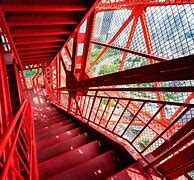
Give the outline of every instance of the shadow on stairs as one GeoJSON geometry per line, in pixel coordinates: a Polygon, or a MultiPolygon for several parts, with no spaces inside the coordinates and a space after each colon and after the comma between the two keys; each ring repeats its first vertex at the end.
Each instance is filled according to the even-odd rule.
{"type": "MultiPolygon", "coordinates": [[[[40,180],[50,179],[57,180],[63,179],[68,180],[101,180],[109,178],[111,179],[123,179],[122,177],[126,177],[125,175],[121,174],[120,178],[117,176],[112,177],[114,175],[126,167],[130,164],[134,164],[135,160],[131,157],[124,161],[129,161],[124,163],[122,158],[120,158],[123,154],[122,150],[116,152],[113,147],[97,137],[89,131],[72,117],[59,111],[51,105],[49,101],[45,99],[44,92],[40,91],[38,94],[36,89],[36,93],[31,91],[30,94],[32,102],[34,108],[36,141],[39,175],[40,180]]],[[[141,179],[150,179],[144,177],[141,179]]]]}

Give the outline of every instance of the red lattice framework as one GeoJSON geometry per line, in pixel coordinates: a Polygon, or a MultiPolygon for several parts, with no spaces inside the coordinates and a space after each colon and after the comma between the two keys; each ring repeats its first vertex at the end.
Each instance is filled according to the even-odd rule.
{"type": "Polygon", "coordinates": [[[94,5],[82,21],[50,65],[45,69],[45,85],[50,97],[56,105],[64,109],[81,120],[107,133],[120,141],[125,143],[133,149],[137,154],[134,155],[142,164],[146,168],[155,167],[160,172],[162,177],[174,178],[183,175],[188,176],[187,173],[193,171],[193,156],[190,152],[194,149],[193,142],[193,125],[194,107],[193,103],[194,95],[193,67],[194,37],[194,26],[193,15],[194,9],[193,0],[188,1],[184,0],[180,1],[111,1],[102,1],[96,6],[94,5]],[[176,164],[173,162],[177,160],[176,164]]]}

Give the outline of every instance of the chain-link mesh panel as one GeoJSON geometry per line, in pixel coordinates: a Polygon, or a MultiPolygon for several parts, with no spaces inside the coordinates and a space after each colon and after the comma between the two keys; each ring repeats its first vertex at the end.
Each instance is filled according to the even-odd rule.
{"type": "Polygon", "coordinates": [[[68,100],[69,96],[68,92],[64,91],[63,90],[60,94],[60,103],[63,107],[68,108],[68,100]]]}
{"type": "MultiPolygon", "coordinates": [[[[190,1],[162,1],[164,2],[158,1],[123,1],[118,4],[118,7],[113,10],[111,5],[112,1],[107,3],[111,6],[106,6],[106,11],[103,12],[103,7],[101,12],[97,13],[95,20],[94,35],[93,40],[101,43],[110,44],[114,46],[130,49],[138,52],[152,54],[164,58],[167,60],[189,55],[194,54],[194,21],[193,19],[194,5],[190,4],[190,1]],[[144,4],[148,8],[142,8],[140,5],[144,4]],[[129,6],[130,8],[124,8],[124,5],[129,6]]],[[[93,45],[91,51],[91,55],[89,59],[91,64],[91,67],[89,64],[88,71],[92,77],[108,74],[122,70],[130,69],[160,62],[153,59],[148,59],[144,57],[130,54],[115,49],[107,48],[102,45],[93,45]]]]}
{"type": "Polygon", "coordinates": [[[193,118],[194,118],[194,108],[192,108],[184,114],[174,125],[170,128],[166,134],[169,138],[170,137],[180,129],[189,121],[193,118]]]}
{"type": "Polygon", "coordinates": [[[136,148],[140,151],[141,151],[145,148],[146,148],[149,143],[153,140],[156,135],[156,134],[151,128],[147,127],[148,128],[145,128],[138,138],[133,142],[135,143],[133,143],[136,148]]]}
{"type": "MultiPolygon", "coordinates": [[[[94,40],[98,42],[102,42],[107,43],[112,39],[117,32],[122,26],[126,20],[127,20],[131,13],[131,10],[119,10],[115,11],[109,11],[97,13],[95,23],[94,36],[94,40]]],[[[125,33],[122,34],[126,37],[127,37],[127,30],[129,30],[129,28],[126,28],[125,33]]],[[[126,42],[128,40],[126,39],[122,42],[126,42]]],[[[121,34],[120,36],[122,36],[121,34]]],[[[123,39],[122,37],[121,39],[123,39]]],[[[121,44],[121,41],[120,42],[121,44]]]]}
{"type": "Polygon", "coordinates": [[[194,5],[170,5],[172,6],[158,7],[149,7],[147,10],[147,18],[150,31],[149,30],[152,41],[153,47],[153,53],[159,56],[162,56],[170,59],[179,57],[189,55],[194,53],[194,22],[193,17],[194,9],[194,5]]]}
{"type": "Polygon", "coordinates": [[[146,155],[150,153],[160,146],[160,145],[164,143],[165,141],[163,138],[159,138],[158,140],[154,142],[151,146],[144,151],[143,155],[146,155]]]}

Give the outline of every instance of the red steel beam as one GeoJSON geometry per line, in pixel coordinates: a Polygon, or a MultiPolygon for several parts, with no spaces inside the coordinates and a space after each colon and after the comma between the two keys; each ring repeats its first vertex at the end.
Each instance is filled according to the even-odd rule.
{"type": "Polygon", "coordinates": [[[72,61],[72,54],[71,54],[68,46],[67,45],[65,49],[67,53],[67,54],[72,61]]]}
{"type": "Polygon", "coordinates": [[[49,57],[51,58],[56,54],[54,53],[50,54],[40,54],[36,55],[26,56],[20,57],[21,59],[21,61],[26,60],[28,60],[36,58],[42,58],[40,57],[44,58],[49,57]]]}
{"type": "Polygon", "coordinates": [[[52,43],[46,43],[44,44],[36,44],[25,46],[27,45],[17,45],[16,47],[18,51],[18,53],[20,52],[34,50],[47,49],[58,48],[59,48],[63,45],[52,43]]]}
{"type": "Polygon", "coordinates": [[[158,82],[162,81],[181,80],[187,80],[194,79],[194,75],[193,71],[194,65],[194,55],[190,55],[190,56],[179,58],[172,60],[155,64],[145,66],[138,68],[131,69],[124,71],[98,77],[93,78],[86,80],[80,81],[77,86],[81,88],[86,87],[106,86],[111,85],[132,84],[139,83],[158,82]]]}
{"type": "Polygon", "coordinates": [[[22,65],[19,57],[14,43],[10,33],[9,29],[5,20],[4,14],[1,7],[0,8],[0,19],[1,27],[4,32],[5,33],[11,47],[15,58],[17,63],[19,63],[19,64],[21,67],[22,70],[22,65]]]}
{"type": "Polygon", "coordinates": [[[14,39],[15,45],[19,45],[30,44],[38,43],[37,44],[45,43],[56,42],[64,42],[65,40],[65,38],[64,37],[56,36],[56,37],[54,36],[50,37],[49,35],[48,37],[46,36],[44,37],[37,37],[36,39],[33,37],[18,38],[16,39],[17,38],[14,39]]]}
{"type": "MultiPolygon", "coordinates": [[[[137,25],[138,21],[138,17],[140,17],[136,15],[134,18],[134,19],[130,32],[128,39],[128,40],[127,44],[125,48],[129,49],[131,45],[134,35],[137,25]]],[[[120,64],[119,71],[123,71],[126,58],[127,58],[128,53],[126,52],[124,52],[122,56],[122,59],[120,64]]]]}
{"type": "MultiPolygon", "coordinates": [[[[194,92],[194,87],[188,86],[186,87],[155,87],[151,88],[147,87],[143,88],[97,88],[87,89],[81,88],[83,89],[78,89],[79,92],[79,90],[82,91],[80,90],[87,91],[97,91],[101,92],[108,91],[113,91],[111,92],[115,91],[122,92],[122,91],[127,92],[127,91],[132,92],[139,92],[137,91],[142,92],[194,92]]],[[[70,89],[66,87],[59,87],[61,88],[56,88],[57,90],[72,91],[76,91],[76,89],[70,89]]],[[[187,101],[186,103],[188,103],[187,101]]]]}
{"type": "Polygon", "coordinates": [[[171,136],[170,140],[165,142],[158,147],[158,148],[153,151],[152,151],[151,155],[152,153],[153,157],[155,157],[165,151],[168,151],[169,148],[172,148],[170,147],[182,138],[180,137],[183,137],[194,129],[194,118],[192,118],[192,119],[188,121],[185,125],[171,136]]]}
{"type": "Polygon", "coordinates": [[[176,5],[193,4],[194,2],[194,0],[176,0],[168,1],[170,0],[165,1],[151,0],[133,0],[127,1],[129,0],[125,0],[123,1],[114,1],[116,2],[110,1],[105,1],[104,3],[98,4],[100,5],[96,8],[99,9],[104,9],[102,10],[110,9],[108,10],[116,9],[120,9],[125,7],[126,8],[131,8],[135,6],[140,6],[144,5],[146,7],[152,7],[161,6],[176,5]]]}
{"type": "Polygon", "coordinates": [[[2,4],[1,6],[3,11],[6,12],[74,12],[87,11],[88,9],[88,7],[81,5],[63,5],[49,4],[51,5],[41,4],[42,5],[38,4],[2,4]]]}
{"type": "Polygon", "coordinates": [[[17,22],[30,21],[34,22],[39,21],[47,21],[51,22],[57,20],[61,21],[74,20],[78,20],[79,18],[78,13],[46,13],[17,13],[11,12],[13,13],[7,13],[6,16],[6,21],[9,22],[17,22]]]}
{"type": "MultiPolygon", "coordinates": [[[[146,9],[143,9],[145,10],[141,13],[140,17],[140,21],[142,26],[143,34],[147,50],[148,55],[153,53],[153,50],[151,38],[149,31],[149,28],[146,17],[146,9]]],[[[157,99],[160,101],[164,100],[163,99],[162,93],[158,92],[155,94],[157,95],[157,99]]],[[[163,118],[163,121],[166,121],[166,115],[163,109],[162,109],[160,113],[162,118],[163,118]]],[[[154,82],[154,87],[160,87],[160,83],[158,82],[154,82]]],[[[156,62],[152,59],[149,59],[150,64],[154,64],[156,62]]]]}
{"type": "MultiPolygon", "coordinates": [[[[52,61],[33,61],[35,62],[30,62],[22,63],[23,66],[35,64],[44,63],[50,63],[52,61]]],[[[35,68],[30,68],[33,69],[35,68]]],[[[38,66],[37,68],[39,68],[38,66]]]]}
{"type": "Polygon", "coordinates": [[[84,22],[93,12],[100,1],[101,0],[96,0],[94,4],[92,6],[88,11],[84,17],[77,26],[75,30],[74,28],[74,31],[64,44],[60,51],[59,52],[56,56],[61,54],[62,49],[66,47],[67,44],[74,35],[78,30],[84,22]]]}
{"type": "Polygon", "coordinates": [[[24,33],[26,32],[22,33],[22,32],[17,34],[15,33],[12,34],[13,39],[15,37],[24,37],[39,36],[49,36],[64,35],[70,35],[70,32],[68,31],[54,31],[52,32],[38,32],[24,33]]]}
{"type": "Polygon", "coordinates": [[[7,22],[7,24],[9,27],[18,26],[16,27],[23,26],[45,26],[50,25],[48,26],[55,25],[77,25],[78,23],[78,21],[76,20],[68,20],[64,21],[64,20],[47,21],[41,20],[43,21],[27,21],[17,22],[15,21],[11,22],[7,22]]]}
{"type": "Polygon", "coordinates": [[[152,58],[152,59],[162,62],[170,60],[165,58],[160,57],[147,53],[140,52],[138,51],[132,50],[125,48],[119,47],[109,44],[102,43],[94,41],[91,41],[92,43],[97,45],[104,46],[107,48],[111,48],[126,52],[140,56],[148,58],[152,58]]]}
{"type": "MultiPolygon", "coordinates": [[[[93,22],[91,22],[91,32],[89,41],[92,41],[94,37],[96,22],[97,21],[94,21],[95,18],[96,20],[96,14],[97,16],[96,8],[93,13],[93,18],[93,22]]],[[[89,43],[88,51],[87,55],[86,59],[87,58],[85,67],[84,71],[86,72],[86,71],[90,65],[90,60],[89,59],[91,55],[92,51],[93,44],[91,43],[89,43]]],[[[91,14],[90,17],[91,19],[91,14]]]]}
{"type": "Polygon", "coordinates": [[[44,55],[48,56],[49,54],[49,56],[54,54],[58,52],[54,51],[53,52],[51,51],[49,52],[45,51],[47,52],[41,51],[37,52],[39,53],[31,54],[21,54],[20,57],[21,59],[27,57],[34,57],[35,55],[35,57],[44,55]]]}
{"type": "Polygon", "coordinates": [[[90,40],[93,35],[92,36],[93,26],[95,24],[93,24],[95,16],[96,15],[94,11],[88,18],[87,20],[86,31],[84,37],[84,46],[82,58],[81,65],[81,70],[79,75],[79,79],[83,79],[84,74],[86,69],[87,60],[88,54],[89,56],[90,40]]]}
{"type": "Polygon", "coordinates": [[[10,30],[12,37],[17,37],[34,36],[45,36],[62,35],[69,34],[71,33],[69,29],[64,26],[60,27],[61,26],[57,27],[48,26],[44,27],[46,26],[41,26],[39,27],[24,27],[20,28],[14,27],[10,28],[10,30]]]}
{"type": "MultiPolygon", "coordinates": [[[[41,67],[37,67],[31,68],[31,69],[36,69],[42,68],[46,68],[48,66],[39,66],[41,67]]],[[[28,64],[23,64],[24,68],[26,66],[32,65],[32,63],[26,63],[28,64]]],[[[48,65],[50,62],[42,62],[48,65]]],[[[34,63],[36,64],[43,63],[41,62],[36,62],[38,63],[34,63]]],[[[30,70],[30,69],[30,68],[27,68],[24,70],[30,70]]]]}
{"type": "Polygon", "coordinates": [[[26,64],[24,63],[29,62],[42,61],[50,61],[54,58],[48,58],[50,57],[46,58],[33,58],[28,60],[24,60],[23,59],[22,64],[26,64]]]}
{"type": "Polygon", "coordinates": [[[20,59],[24,61],[25,60],[33,60],[38,58],[38,59],[42,58],[40,59],[49,59],[53,58],[53,55],[49,54],[45,55],[47,54],[43,55],[39,55],[34,57],[29,56],[29,59],[28,57],[24,57],[20,59]],[[43,56],[41,57],[38,56],[43,56]]]}
{"type": "Polygon", "coordinates": [[[0,95],[2,99],[0,101],[1,110],[3,110],[1,120],[2,120],[1,122],[0,133],[6,133],[1,131],[4,131],[7,127],[10,122],[11,122],[12,118],[12,109],[10,93],[9,87],[8,76],[6,69],[5,55],[4,48],[2,41],[2,39],[0,39],[0,85],[2,89],[0,89],[0,95]]]}
{"type": "Polygon", "coordinates": [[[40,63],[46,61],[50,61],[48,62],[52,61],[53,58],[36,58],[28,60],[24,60],[23,59],[22,64],[29,63],[29,62],[33,64],[33,62],[39,62],[40,63]]]}
{"type": "Polygon", "coordinates": [[[48,53],[49,54],[55,52],[57,52],[57,49],[47,49],[39,51],[37,50],[38,51],[34,50],[29,50],[25,52],[19,52],[19,55],[20,57],[28,55],[39,54],[47,54],[48,53]]]}
{"type": "MultiPolygon", "coordinates": [[[[131,14],[128,18],[119,29],[109,41],[108,44],[112,44],[120,34],[127,26],[132,20],[134,16],[134,14],[138,12],[139,10],[136,8],[134,8],[131,14]]],[[[104,54],[106,51],[107,53],[108,47],[108,46],[106,47],[105,45],[105,47],[100,53],[97,57],[88,68],[87,70],[88,72],[90,68],[91,69],[100,59],[104,54]]],[[[99,45],[98,43],[97,45],[99,45]]]]}
{"type": "Polygon", "coordinates": [[[75,66],[77,51],[77,39],[78,33],[75,33],[74,35],[73,42],[72,57],[71,71],[73,74],[75,70],[75,66]]]}

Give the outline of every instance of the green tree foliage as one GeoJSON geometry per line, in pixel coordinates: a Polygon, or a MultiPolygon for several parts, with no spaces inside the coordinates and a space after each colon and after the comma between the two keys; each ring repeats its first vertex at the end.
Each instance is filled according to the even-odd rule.
{"type": "Polygon", "coordinates": [[[172,100],[178,102],[178,98],[174,93],[170,92],[167,92],[163,94],[163,97],[164,101],[171,101],[172,100]]]}
{"type": "Polygon", "coordinates": [[[102,50],[103,48],[103,46],[94,45],[92,48],[91,58],[90,59],[90,63],[92,63],[98,56],[102,50]]]}
{"type": "Polygon", "coordinates": [[[24,72],[24,76],[29,77],[34,76],[36,74],[37,70],[35,69],[31,69],[33,70],[25,70],[24,72]]]}
{"type": "Polygon", "coordinates": [[[140,142],[138,142],[138,144],[142,151],[149,143],[151,141],[149,139],[145,139],[140,142]]]}
{"type": "Polygon", "coordinates": [[[102,104],[105,105],[107,104],[108,100],[108,98],[103,98],[102,100],[102,104]]]}
{"type": "Polygon", "coordinates": [[[103,75],[112,73],[120,71],[119,70],[120,63],[113,63],[115,64],[105,65],[100,69],[99,75],[103,75]]]}

